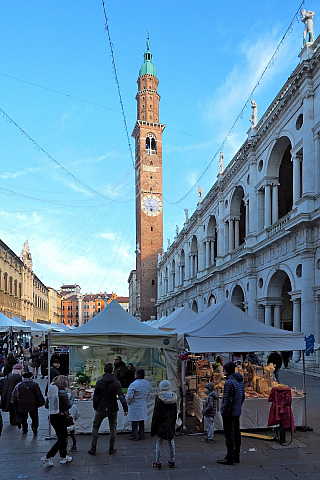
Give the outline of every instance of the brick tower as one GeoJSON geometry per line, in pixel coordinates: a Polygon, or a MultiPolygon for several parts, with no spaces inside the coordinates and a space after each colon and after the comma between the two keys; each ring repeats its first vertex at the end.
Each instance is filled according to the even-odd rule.
{"type": "Polygon", "coordinates": [[[137,307],[136,316],[144,322],[152,317],[156,318],[157,284],[157,270],[158,254],[162,253],[163,243],[162,179],[162,135],[165,125],[159,123],[159,105],[160,97],[157,91],[158,84],[157,73],[152,61],[152,54],[149,49],[149,35],[147,41],[147,49],[144,55],[144,62],[139,72],[137,100],[137,120],[132,135],[135,139],[135,155],[136,221],[136,265],[137,287],[137,307]]]}

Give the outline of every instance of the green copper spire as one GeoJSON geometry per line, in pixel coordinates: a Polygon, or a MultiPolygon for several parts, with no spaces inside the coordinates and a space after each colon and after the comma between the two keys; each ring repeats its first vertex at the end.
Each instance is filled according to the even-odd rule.
{"type": "Polygon", "coordinates": [[[146,32],[148,32],[147,41],[147,50],[144,54],[144,62],[140,69],[139,74],[139,76],[146,74],[157,76],[157,72],[155,67],[152,62],[152,54],[149,49],[150,45],[149,35],[149,31],[146,32]]]}

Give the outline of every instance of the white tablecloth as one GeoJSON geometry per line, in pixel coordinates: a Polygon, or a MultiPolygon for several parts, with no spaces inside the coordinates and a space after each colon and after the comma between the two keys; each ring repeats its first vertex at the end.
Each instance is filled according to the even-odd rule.
{"type": "MultiPolygon", "coordinates": [[[[95,412],[93,408],[93,401],[81,401],[76,401],[76,405],[78,409],[80,414],[79,418],[75,423],[75,434],[90,434],[92,430],[93,421],[95,412]]],[[[119,409],[117,417],[117,432],[131,431],[131,421],[128,420],[128,416],[124,416],[123,408],[120,401],[118,399],[118,405],[119,409]]],[[[154,406],[154,399],[147,402],[148,419],[145,422],[145,431],[150,433],[151,426],[151,422],[154,406]]],[[[106,417],[100,426],[99,433],[108,433],[110,432],[108,419],[106,417]]]]}
{"type": "MultiPolygon", "coordinates": [[[[267,398],[246,398],[242,406],[242,412],[240,418],[240,428],[244,429],[267,428],[270,409],[272,403],[267,401],[267,398]]],[[[303,421],[304,399],[303,397],[292,397],[292,410],[296,427],[297,426],[301,426],[303,421]]],[[[202,409],[204,400],[199,397],[198,395],[194,394],[194,415],[202,422],[202,409]]],[[[215,427],[215,430],[223,430],[223,424],[220,412],[217,412],[214,423],[215,427]]],[[[221,403],[221,398],[219,402],[221,403]]]]}

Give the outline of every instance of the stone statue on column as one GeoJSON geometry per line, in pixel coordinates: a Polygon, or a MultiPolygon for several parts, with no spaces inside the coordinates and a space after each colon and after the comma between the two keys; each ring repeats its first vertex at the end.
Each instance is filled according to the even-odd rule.
{"type": "Polygon", "coordinates": [[[251,129],[255,128],[257,124],[257,102],[256,104],[255,100],[251,100],[252,115],[251,116],[249,120],[251,124],[252,124],[251,129]]]}
{"type": "Polygon", "coordinates": [[[203,201],[203,194],[204,190],[200,187],[202,186],[198,186],[198,191],[199,203],[202,203],[203,201]]]}
{"type": "Polygon", "coordinates": [[[219,165],[219,174],[220,176],[223,172],[223,162],[224,156],[223,152],[220,152],[219,165]]]}
{"type": "Polygon", "coordinates": [[[169,249],[171,243],[169,238],[168,240],[167,238],[167,243],[169,249]]]}
{"type": "Polygon", "coordinates": [[[184,209],[185,215],[185,223],[186,225],[189,221],[189,218],[188,209],[184,209]]]}
{"type": "Polygon", "coordinates": [[[315,12],[311,11],[307,11],[303,8],[301,11],[301,21],[304,23],[305,27],[303,34],[303,46],[305,46],[307,42],[307,36],[309,36],[309,42],[307,43],[313,43],[314,41],[313,19],[313,17],[315,12]]]}
{"type": "Polygon", "coordinates": [[[159,252],[158,255],[158,264],[161,262],[162,256],[159,252]]]}
{"type": "Polygon", "coordinates": [[[179,234],[179,227],[180,226],[176,225],[176,236],[180,235],[179,234]]]}

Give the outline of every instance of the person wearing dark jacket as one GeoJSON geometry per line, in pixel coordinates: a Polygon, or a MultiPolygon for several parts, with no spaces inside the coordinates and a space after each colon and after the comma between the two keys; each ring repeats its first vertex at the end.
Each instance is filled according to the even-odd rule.
{"type": "Polygon", "coordinates": [[[135,368],[133,364],[132,363],[128,363],[126,373],[126,387],[128,388],[132,382],[133,383],[135,380],[135,368]]]}
{"type": "Polygon", "coordinates": [[[2,395],[1,400],[1,407],[3,411],[7,412],[9,411],[10,425],[18,425],[19,429],[21,426],[16,418],[16,414],[14,405],[11,399],[12,393],[16,384],[21,382],[21,378],[23,367],[22,363],[14,365],[11,373],[9,374],[4,386],[2,395]]]}
{"type": "Polygon", "coordinates": [[[17,408],[21,421],[23,434],[27,434],[28,430],[28,413],[32,421],[31,427],[34,435],[37,435],[38,425],[39,425],[38,408],[45,404],[44,398],[42,394],[39,385],[35,382],[31,380],[33,376],[31,372],[26,372],[22,374],[22,381],[16,385],[12,393],[12,403],[17,402],[17,408]]]}
{"type": "Polygon", "coordinates": [[[45,395],[47,395],[49,384],[51,384],[53,381],[55,377],[60,376],[59,368],[60,366],[60,362],[57,358],[53,358],[51,361],[52,364],[49,371],[48,380],[45,391],[45,395]]]}
{"type": "Polygon", "coordinates": [[[5,358],[3,354],[1,352],[0,355],[0,372],[1,372],[5,365],[5,358]]]}
{"type": "Polygon", "coordinates": [[[231,465],[235,463],[240,463],[240,451],[241,441],[240,422],[241,408],[245,397],[244,392],[244,383],[242,375],[239,372],[235,373],[236,364],[232,362],[227,362],[224,366],[224,372],[227,379],[224,386],[224,389],[220,412],[222,416],[227,449],[227,453],[224,459],[216,461],[220,464],[231,465]]]}
{"type": "Polygon", "coordinates": [[[45,377],[48,373],[48,352],[45,346],[43,346],[41,347],[40,356],[40,361],[41,375],[41,379],[44,379],[45,377]]]}
{"type": "Polygon", "coordinates": [[[74,400],[74,396],[69,397],[67,390],[69,389],[70,384],[69,377],[60,374],[50,385],[48,389],[48,403],[50,423],[56,432],[57,440],[46,455],[40,459],[45,466],[49,467],[53,466],[52,458],[53,458],[59,450],[60,454],[60,464],[65,464],[72,461],[72,457],[67,455],[68,431],[67,429],[68,425],[68,420],[67,416],[74,400]]]}
{"type": "Polygon", "coordinates": [[[213,441],[214,431],[214,421],[215,415],[218,409],[218,403],[219,395],[217,391],[216,391],[212,382],[208,382],[205,386],[207,397],[204,403],[203,408],[203,414],[207,431],[207,437],[201,440],[206,443],[209,443],[213,441]]]}
{"type": "Polygon", "coordinates": [[[3,370],[4,376],[8,376],[12,371],[14,365],[18,364],[18,362],[16,358],[14,356],[12,352],[9,352],[7,357],[7,361],[4,367],[4,372],[3,370]]]}
{"type": "Polygon", "coordinates": [[[113,372],[116,377],[117,380],[120,381],[122,387],[124,388],[127,386],[126,382],[127,368],[125,364],[122,360],[122,356],[115,356],[114,361],[114,367],[113,372]]]}
{"type": "Polygon", "coordinates": [[[40,368],[40,351],[38,347],[36,346],[35,346],[32,351],[31,356],[31,365],[32,371],[34,378],[37,378],[38,372],[39,366],[40,368]]]}
{"type": "Polygon", "coordinates": [[[124,415],[127,415],[128,411],[128,407],[122,390],[121,384],[112,372],[113,367],[111,363],[107,363],[104,368],[104,374],[101,379],[97,381],[94,392],[93,399],[93,407],[95,411],[95,415],[93,425],[91,443],[91,447],[88,451],[89,454],[96,455],[96,444],[97,446],[99,428],[104,418],[108,417],[110,429],[109,454],[111,455],[117,451],[114,447],[116,435],[117,417],[118,408],[117,397],[118,396],[124,411],[124,415]]]}
{"type": "Polygon", "coordinates": [[[177,415],[177,395],[171,391],[171,384],[167,379],[160,382],[159,387],[160,391],[156,394],[155,404],[151,426],[151,436],[157,436],[156,445],[156,460],[153,464],[153,467],[157,469],[161,469],[161,452],[163,440],[168,441],[170,452],[170,458],[168,462],[169,468],[175,468],[175,445],[174,441],[175,427],[177,415]]]}
{"type": "Polygon", "coordinates": [[[269,355],[267,362],[268,365],[272,363],[274,366],[274,375],[277,382],[280,383],[279,376],[279,372],[282,365],[282,357],[276,350],[269,355]]]}

